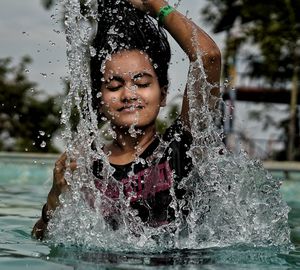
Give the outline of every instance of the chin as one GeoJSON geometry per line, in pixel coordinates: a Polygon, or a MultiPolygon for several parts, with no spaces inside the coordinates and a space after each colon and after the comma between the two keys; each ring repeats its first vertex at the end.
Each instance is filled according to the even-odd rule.
{"type": "Polygon", "coordinates": [[[133,126],[136,129],[143,129],[150,126],[154,125],[155,123],[156,117],[155,119],[151,119],[153,120],[148,119],[144,121],[134,121],[136,120],[128,121],[120,121],[112,122],[113,125],[121,129],[129,129],[133,126]]]}

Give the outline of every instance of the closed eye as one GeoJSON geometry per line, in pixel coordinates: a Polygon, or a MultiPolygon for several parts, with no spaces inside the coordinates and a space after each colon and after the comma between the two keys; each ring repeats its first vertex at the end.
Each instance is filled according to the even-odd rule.
{"type": "Polygon", "coordinates": [[[150,86],[150,83],[145,83],[143,84],[139,83],[135,85],[139,88],[146,88],[150,86]]]}
{"type": "Polygon", "coordinates": [[[108,89],[110,91],[116,91],[120,89],[124,84],[124,79],[122,77],[118,76],[114,75],[116,76],[114,76],[110,78],[106,81],[105,80],[106,89],[108,89]]]}
{"type": "Polygon", "coordinates": [[[117,86],[107,86],[106,89],[108,89],[110,91],[115,92],[113,91],[117,91],[123,86],[121,85],[117,86]]]}

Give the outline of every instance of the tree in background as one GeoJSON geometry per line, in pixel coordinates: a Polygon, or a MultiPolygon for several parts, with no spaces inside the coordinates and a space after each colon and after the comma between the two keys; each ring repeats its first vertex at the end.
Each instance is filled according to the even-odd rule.
{"type": "Polygon", "coordinates": [[[39,92],[35,90],[36,84],[28,80],[26,73],[27,65],[31,63],[30,57],[23,57],[21,61],[18,65],[12,67],[11,58],[0,59],[0,151],[37,152],[58,152],[53,144],[52,135],[58,130],[60,121],[60,106],[55,97],[47,97],[42,99],[39,92]]]}
{"type": "Polygon", "coordinates": [[[230,71],[235,63],[238,56],[242,54],[241,49],[243,45],[250,45],[249,48],[257,48],[257,50],[250,50],[244,55],[245,59],[248,63],[248,67],[244,75],[262,83],[266,87],[274,89],[279,88],[284,88],[291,89],[291,94],[290,115],[288,128],[286,144],[286,151],[285,155],[287,159],[292,160],[299,156],[300,143],[299,132],[297,135],[297,100],[299,84],[300,46],[300,0],[266,0],[262,1],[254,0],[207,0],[208,3],[202,11],[205,20],[212,25],[215,33],[226,32],[226,37],[224,59],[224,74],[225,78],[230,78],[230,71]]]}

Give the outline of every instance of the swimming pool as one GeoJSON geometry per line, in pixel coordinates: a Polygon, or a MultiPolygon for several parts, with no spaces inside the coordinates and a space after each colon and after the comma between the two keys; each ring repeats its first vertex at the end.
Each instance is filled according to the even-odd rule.
{"type": "MultiPolygon", "coordinates": [[[[289,222],[292,229],[291,239],[296,248],[288,252],[283,252],[277,248],[255,248],[241,245],[224,248],[209,248],[198,250],[171,250],[160,254],[123,253],[110,253],[99,250],[76,247],[51,246],[31,238],[30,233],[33,225],[40,214],[41,208],[51,184],[52,170],[55,156],[5,155],[0,155],[0,244],[0,269],[6,270],[15,269],[147,269],[281,269],[294,269],[300,266],[300,174],[291,174],[291,180],[284,182],[281,190],[284,197],[291,208],[289,222]]],[[[282,177],[281,173],[277,173],[276,177],[282,177]]]]}

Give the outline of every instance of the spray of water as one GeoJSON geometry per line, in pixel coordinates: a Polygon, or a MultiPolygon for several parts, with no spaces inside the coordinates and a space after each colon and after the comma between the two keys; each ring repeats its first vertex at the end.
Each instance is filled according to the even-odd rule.
{"type": "MultiPolygon", "coordinates": [[[[137,250],[158,251],[176,248],[202,248],[216,246],[225,246],[240,243],[244,243],[259,246],[289,246],[289,229],[287,221],[288,207],[283,201],[279,192],[280,183],[264,170],[260,162],[250,159],[244,152],[233,154],[226,150],[222,142],[222,131],[215,124],[220,115],[215,104],[220,101],[210,95],[211,85],[207,82],[201,59],[201,52],[198,53],[198,60],[191,64],[188,82],[188,94],[190,102],[190,119],[193,142],[188,154],[192,158],[194,167],[189,176],[181,180],[179,187],[187,191],[181,200],[176,198],[174,188],[170,190],[175,213],[175,220],[167,224],[154,228],[143,223],[135,210],[130,207],[130,200],[121,192],[118,200],[113,200],[104,195],[95,187],[92,169],[94,160],[100,160],[103,164],[103,178],[102,189],[113,185],[123,191],[123,184],[113,178],[114,171],[102,149],[105,142],[98,127],[97,116],[93,110],[89,71],[89,55],[96,53],[90,45],[91,26],[88,20],[97,20],[95,0],[89,0],[80,5],[80,0],[61,0],[66,10],[66,21],[67,53],[70,72],[70,91],[64,102],[61,121],[64,126],[63,136],[67,144],[68,158],[77,160],[78,168],[73,172],[67,170],[65,177],[70,186],[70,191],[61,195],[61,203],[49,225],[48,239],[52,243],[60,243],[90,247],[96,247],[107,250],[137,250]],[[114,229],[105,217],[107,208],[118,224],[118,228],[114,229]],[[189,214],[185,218],[175,205],[184,205],[190,209],[189,214]],[[71,120],[75,110],[79,121],[74,125],[71,120]],[[201,92],[201,98],[195,96],[201,92]],[[84,6],[85,15],[81,14],[84,6]]],[[[162,141],[154,153],[158,159],[168,145],[162,141]]],[[[136,162],[144,162],[138,158],[136,162]]]]}

